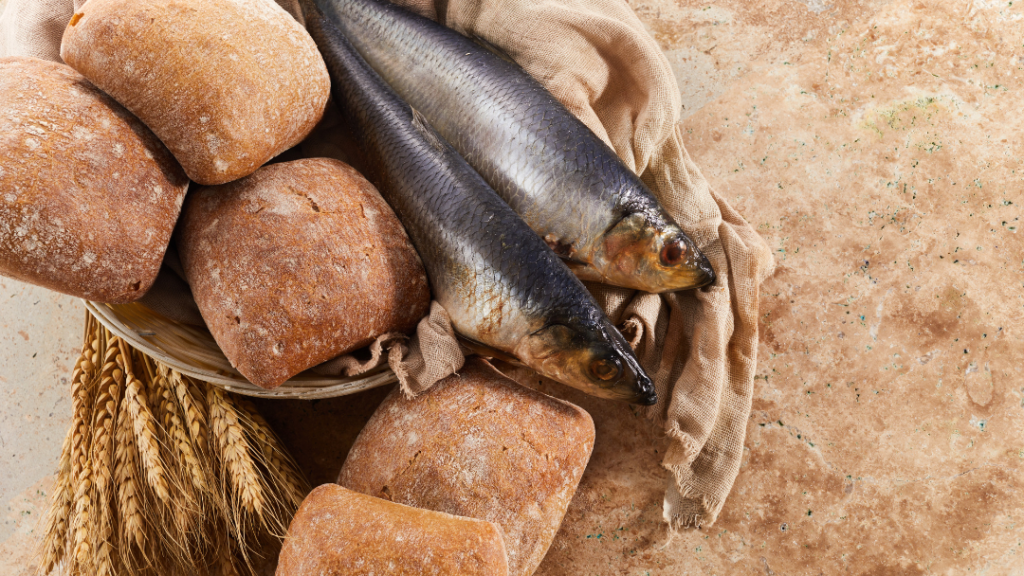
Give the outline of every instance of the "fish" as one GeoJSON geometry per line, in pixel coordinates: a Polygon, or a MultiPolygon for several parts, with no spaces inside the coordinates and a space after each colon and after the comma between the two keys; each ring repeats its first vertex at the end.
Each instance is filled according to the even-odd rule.
{"type": "Polygon", "coordinates": [[[571,269],[582,279],[655,293],[697,288],[713,283],[716,276],[710,261],[664,209],[638,176],[623,163],[616,153],[527,72],[493,46],[462,35],[431,20],[382,0],[315,0],[325,15],[343,32],[369,64],[456,149],[551,248],[570,265],[571,269]]]}
{"type": "Polygon", "coordinates": [[[654,386],[627,342],[568,268],[433,128],[424,117],[402,100],[367,64],[348,41],[308,0],[302,1],[307,28],[324,57],[332,83],[332,94],[343,120],[358,140],[357,159],[360,168],[396,212],[423,261],[434,297],[446,310],[457,333],[471,342],[509,354],[538,373],[595,396],[651,406],[658,401],[654,386]]]}

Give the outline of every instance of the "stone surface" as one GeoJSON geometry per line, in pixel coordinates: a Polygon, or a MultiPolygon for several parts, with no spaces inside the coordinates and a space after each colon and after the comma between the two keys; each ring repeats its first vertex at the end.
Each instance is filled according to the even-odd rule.
{"type": "MultiPolygon", "coordinates": [[[[25,491],[55,471],[62,443],[70,423],[70,376],[82,345],[84,309],[78,300],[17,281],[0,277],[0,545],[26,526],[27,519],[15,512],[22,509],[19,503],[25,491]]],[[[40,489],[48,492],[48,486],[44,485],[40,489]]]]}
{"type": "MultiPolygon", "coordinates": [[[[853,574],[1024,574],[1024,239],[1024,150],[1019,96],[1024,78],[1024,3],[1004,1],[727,0],[710,2],[653,0],[631,3],[670,56],[684,96],[688,149],[713,185],[753,223],[776,250],[779,271],[762,288],[759,366],[743,468],[716,524],[671,539],[661,524],[661,501],[668,474],[659,467],[665,444],[656,428],[628,407],[590,398],[553,384],[540,386],[585,408],[594,418],[598,435],[589,467],[539,575],[853,574]]],[[[51,374],[48,362],[26,369],[30,351],[7,345],[0,361],[2,394],[34,394],[69,374],[82,321],[76,313],[43,337],[17,322],[32,299],[8,305],[12,283],[3,281],[3,339],[17,344],[20,329],[62,352],[69,371],[51,374]],[[29,377],[9,380],[14,365],[29,377]]],[[[7,502],[50,473],[64,428],[56,425],[49,445],[41,438],[0,452],[0,473],[39,460],[38,468],[12,489],[6,475],[0,483],[7,502]]],[[[288,433],[325,477],[347,445],[331,447],[332,457],[318,456],[313,433],[288,433]]],[[[0,422],[14,422],[40,405],[3,400],[0,422]]],[[[54,413],[66,423],[70,409],[62,395],[54,413]]],[[[312,413],[348,413],[336,402],[312,413]]],[[[370,412],[381,396],[355,401],[370,412]]],[[[338,443],[352,442],[355,433],[336,432],[338,443]]],[[[26,438],[41,433],[41,426],[21,432],[26,438]]]]}

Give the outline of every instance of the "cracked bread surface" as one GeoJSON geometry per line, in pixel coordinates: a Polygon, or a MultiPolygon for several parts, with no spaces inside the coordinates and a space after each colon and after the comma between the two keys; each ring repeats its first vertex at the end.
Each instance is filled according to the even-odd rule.
{"type": "Polygon", "coordinates": [[[206,185],[225,183],[245,176],[305,138],[324,114],[330,85],[325,64],[311,37],[297,21],[272,0],[91,0],[76,12],[62,37],[61,58],[141,119],[168,147],[193,181],[206,185]]]}
{"type": "Polygon", "coordinates": [[[0,58],[0,274],[74,296],[98,302],[125,303],[142,297],[156,279],[188,186],[188,179],[174,158],[152,132],[128,111],[67,65],[26,57],[0,58]]]}
{"type": "Polygon", "coordinates": [[[301,505],[290,526],[278,561],[277,576],[364,576],[373,574],[395,576],[507,576],[507,562],[500,527],[489,522],[405,506],[355,492],[333,484],[327,484],[314,489],[301,505]]]}
{"type": "Polygon", "coordinates": [[[459,372],[441,381],[415,399],[406,399],[397,388],[379,407],[350,450],[337,482],[347,488],[407,505],[491,521],[502,527],[509,558],[509,575],[527,576],[536,570],[552,542],[579,483],[593,448],[595,436],[593,420],[582,408],[516,384],[480,358],[470,358],[459,372]]]}
{"type": "Polygon", "coordinates": [[[265,166],[249,177],[225,185],[195,189],[186,201],[177,243],[185,273],[205,323],[231,363],[252,383],[272,389],[299,372],[373,342],[380,335],[397,332],[409,333],[427,312],[430,298],[426,276],[419,257],[394,213],[372,185],[352,167],[334,159],[305,159],[265,166]]]}

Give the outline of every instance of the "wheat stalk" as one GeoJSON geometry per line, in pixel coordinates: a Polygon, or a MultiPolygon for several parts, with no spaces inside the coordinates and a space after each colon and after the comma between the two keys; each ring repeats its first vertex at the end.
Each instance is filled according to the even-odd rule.
{"type": "Polygon", "coordinates": [[[274,432],[251,404],[214,386],[191,379],[142,354],[87,315],[83,348],[72,375],[72,423],[63,445],[40,555],[40,569],[46,574],[62,564],[68,576],[91,575],[109,576],[187,574],[210,573],[238,575],[242,562],[255,574],[249,555],[260,546],[279,544],[272,536],[282,531],[309,488],[274,432]]]}

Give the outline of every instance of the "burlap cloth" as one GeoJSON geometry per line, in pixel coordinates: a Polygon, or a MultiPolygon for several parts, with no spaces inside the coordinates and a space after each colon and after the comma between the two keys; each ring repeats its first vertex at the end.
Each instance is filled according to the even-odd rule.
{"type": "MultiPolygon", "coordinates": [[[[679,123],[680,94],[666,57],[624,0],[398,0],[403,4],[460,32],[479,37],[505,50],[616,151],[655,193],[663,205],[704,250],[719,276],[714,287],[660,296],[597,285],[587,285],[612,320],[620,325],[656,384],[661,401],[647,412],[662,424],[672,443],[662,463],[673,475],[664,500],[664,516],[673,529],[711,524],[719,513],[739,470],[756,366],[759,286],[775,265],[768,247],[752,228],[708,183],[686,152],[679,123]]],[[[411,339],[393,335],[378,340],[367,355],[343,357],[318,369],[354,375],[388,358],[408,393],[416,394],[461,367],[463,357],[444,311],[436,302],[411,339]]],[[[57,61],[60,37],[73,12],[72,0],[8,0],[0,20],[0,55],[28,55],[57,61]]],[[[287,11],[301,19],[295,0],[277,0],[287,11]]]]}

